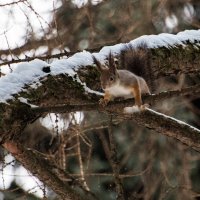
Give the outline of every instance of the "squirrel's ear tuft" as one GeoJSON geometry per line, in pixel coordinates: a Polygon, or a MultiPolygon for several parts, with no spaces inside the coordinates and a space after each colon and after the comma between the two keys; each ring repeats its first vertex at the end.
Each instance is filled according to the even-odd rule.
{"type": "Polygon", "coordinates": [[[94,55],[92,55],[93,60],[94,64],[96,64],[97,67],[99,71],[103,71],[104,69],[104,68],[99,61],[98,61],[94,55]]]}
{"type": "Polygon", "coordinates": [[[109,63],[109,68],[111,72],[115,74],[116,72],[116,67],[115,63],[114,58],[111,52],[110,51],[108,59],[109,63]]]}
{"type": "Polygon", "coordinates": [[[106,68],[97,60],[95,56],[92,55],[92,58],[94,63],[97,67],[100,72],[103,71],[105,71],[106,68]]]}

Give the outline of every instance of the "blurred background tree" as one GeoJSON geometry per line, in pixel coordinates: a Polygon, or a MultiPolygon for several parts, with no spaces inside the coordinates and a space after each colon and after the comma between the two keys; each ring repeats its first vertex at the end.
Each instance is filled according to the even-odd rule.
{"type": "MultiPolygon", "coordinates": [[[[115,181],[113,175],[112,161],[110,157],[114,155],[110,147],[109,132],[111,128],[116,146],[118,166],[125,199],[156,199],[179,200],[200,199],[200,154],[172,139],[156,134],[149,134],[150,130],[143,128],[132,122],[124,122],[111,127],[108,123],[108,116],[94,112],[85,112],[80,115],[76,113],[69,113],[57,116],[53,119],[47,115],[47,121],[53,126],[46,129],[43,117],[35,124],[33,129],[26,129],[23,134],[22,141],[27,147],[36,149],[55,159],[55,163],[72,174],[82,179],[85,188],[94,192],[101,200],[116,200],[115,181]],[[64,124],[62,129],[57,130],[60,122],[64,124]],[[98,122],[94,128],[94,123],[98,122]],[[31,137],[26,135],[34,135],[31,137]]],[[[22,58],[27,55],[34,56],[50,55],[56,53],[76,52],[86,49],[92,52],[100,50],[102,46],[127,42],[140,36],[150,34],[158,34],[164,32],[175,33],[188,29],[198,29],[200,25],[200,0],[128,0],[124,1],[116,0],[90,1],[58,0],[60,6],[52,10],[52,20],[44,30],[41,26],[40,37],[31,27],[31,20],[27,29],[23,44],[19,47],[0,50],[2,62],[22,58]],[[37,53],[40,47],[45,47],[43,53],[37,53]]],[[[199,98],[188,97],[180,99],[172,98],[158,104],[152,108],[187,122],[199,128],[200,109],[199,98]]],[[[159,81],[158,91],[177,88],[200,82],[199,74],[176,76],[169,77],[159,81]]],[[[5,199],[22,199],[25,195],[28,200],[36,198],[19,189],[14,180],[9,189],[2,191],[5,199]]],[[[18,1],[17,3],[31,8],[31,3],[27,1],[18,1]]],[[[58,197],[46,194],[49,199],[58,199],[58,197]]],[[[33,9],[39,20],[42,16],[33,9]]]]}

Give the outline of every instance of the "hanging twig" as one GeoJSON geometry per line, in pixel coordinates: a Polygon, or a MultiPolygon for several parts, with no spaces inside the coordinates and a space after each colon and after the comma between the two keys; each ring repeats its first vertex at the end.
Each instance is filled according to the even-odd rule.
{"type": "Polygon", "coordinates": [[[117,157],[117,151],[115,139],[113,134],[112,125],[112,117],[111,115],[110,120],[108,132],[109,132],[110,149],[110,157],[109,159],[111,163],[114,177],[115,181],[117,196],[117,200],[125,200],[125,198],[123,188],[122,182],[120,178],[120,174],[119,161],[117,157]]]}

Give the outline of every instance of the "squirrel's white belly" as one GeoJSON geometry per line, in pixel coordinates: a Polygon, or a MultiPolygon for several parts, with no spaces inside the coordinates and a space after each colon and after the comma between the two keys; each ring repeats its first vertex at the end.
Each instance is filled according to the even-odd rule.
{"type": "Polygon", "coordinates": [[[112,95],[114,97],[121,97],[128,98],[133,97],[132,91],[130,89],[117,84],[109,88],[106,88],[106,92],[107,90],[111,96],[112,95]]]}

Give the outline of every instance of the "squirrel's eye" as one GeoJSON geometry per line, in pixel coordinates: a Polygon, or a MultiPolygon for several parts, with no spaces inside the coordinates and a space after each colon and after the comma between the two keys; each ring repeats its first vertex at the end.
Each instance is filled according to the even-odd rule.
{"type": "Polygon", "coordinates": [[[113,81],[115,79],[112,77],[110,77],[110,81],[113,81]]]}

